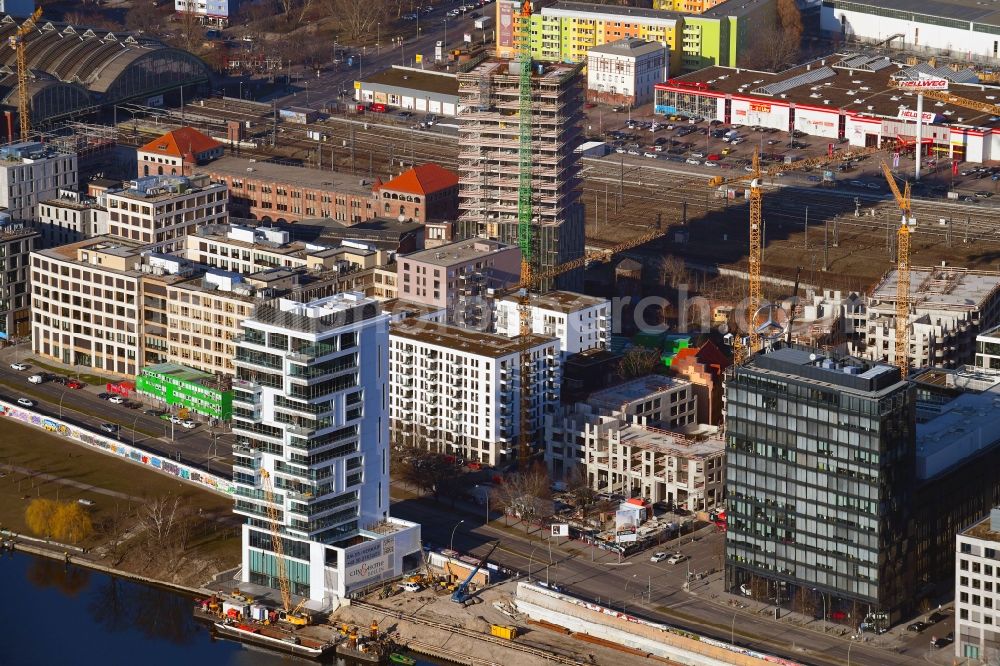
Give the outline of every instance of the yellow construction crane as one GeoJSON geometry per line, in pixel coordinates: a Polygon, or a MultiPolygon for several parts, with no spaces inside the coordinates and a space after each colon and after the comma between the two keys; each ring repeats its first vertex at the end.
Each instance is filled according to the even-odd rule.
{"type": "Polygon", "coordinates": [[[14,49],[16,57],[18,88],[18,111],[20,126],[20,137],[22,141],[27,140],[30,132],[31,123],[30,114],[30,102],[28,88],[28,71],[25,52],[26,48],[24,37],[35,29],[36,21],[42,16],[42,10],[40,6],[17,30],[9,39],[10,46],[14,49]]]}
{"type": "Polygon", "coordinates": [[[308,625],[309,619],[297,613],[304,603],[305,599],[293,608],[290,590],[290,586],[284,552],[284,546],[280,531],[280,519],[275,503],[275,496],[270,472],[262,467],[261,473],[267,515],[271,526],[272,544],[272,549],[275,555],[276,570],[283,607],[283,611],[279,613],[279,618],[295,625],[308,625]]]}
{"type": "Polygon", "coordinates": [[[897,85],[898,81],[892,81],[889,86],[908,92],[918,93],[927,98],[975,110],[995,116],[1000,116],[1000,105],[963,98],[950,92],[946,91],[923,89],[915,90],[907,89],[897,85]]]}
{"type": "Polygon", "coordinates": [[[877,147],[868,147],[855,150],[846,151],[830,156],[811,158],[774,166],[762,171],[758,152],[755,147],[752,159],[751,170],[747,173],[729,178],[718,176],[711,179],[708,184],[713,187],[750,180],[750,212],[748,266],[748,295],[747,322],[749,338],[749,348],[745,348],[738,335],[734,335],[734,362],[739,364],[746,360],[747,356],[760,350],[760,338],[753,320],[762,303],[761,270],[762,246],[762,193],[761,186],[762,176],[775,176],[785,172],[821,166],[836,161],[842,161],[872,154],[881,150],[877,147]]]}
{"type": "Polygon", "coordinates": [[[899,190],[894,176],[886,163],[882,161],[881,168],[902,214],[901,223],[897,233],[897,284],[895,326],[895,360],[903,378],[907,378],[909,367],[908,357],[909,335],[909,321],[910,256],[910,228],[914,223],[911,213],[910,183],[906,182],[903,192],[899,190]]]}

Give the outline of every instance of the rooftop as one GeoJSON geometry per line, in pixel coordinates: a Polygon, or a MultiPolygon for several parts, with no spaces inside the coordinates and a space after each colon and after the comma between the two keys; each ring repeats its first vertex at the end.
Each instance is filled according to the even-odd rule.
{"type": "Polygon", "coordinates": [[[188,161],[195,161],[197,154],[220,148],[222,144],[212,138],[189,126],[170,131],[138,148],[138,152],[144,152],[183,158],[188,161]]]}
{"type": "Polygon", "coordinates": [[[995,25],[1000,25],[1000,10],[979,0],[879,0],[878,7],[886,9],[909,12],[930,16],[942,17],[950,19],[995,25]]]}
{"type": "MultiPolygon", "coordinates": [[[[77,261],[78,250],[91,250],[118,256],[138,256],[144,246],[140,243],[122,239],[114,236],[99,236],[51,248],[35,251],[39,255],[62,261],[77,261]]],[[[106,266],[94,265],[96,269],[111,270],[117,270],[106,266]]]]}
{"type": "MultiPolygon", "coordinates": [[[[917,94],[892,88],[889,84],[893,77],[901,77],[911,66],[873,55],[867,57],[857,53],[840,53],[777,73],[771,73],[739,68],[712,66],[657,84],[657,88],[678,89],[671,81],[702,86],[695,94],[720,97],[727,94],[784,104],[790,103],[835,111],[839,109],[857,116],[898,118],[902,107],[915,113],[917,94]]],[[[937,114],[936,124],[960,125],[974,127],[1000,127],[1000,120],[991,120],[992,114],[933,100],[925,100],[924,111],[937,114]]],[[[993,104],[1000,95],[1000,88],[952,82],[949,91],[975,101],[993,104]]],[[[978,80],[968,70],[950,71],[954,80],[974,82],[978,80]]],[[[708,11],[707,15],[732,3],[726,3],[708,11]]]]}
{"type": "Polygon", "coordinates": [[[189,193],[211,188],[224,189],[225,186],[212,183],[204,176],[160,175],[150,175],[123,182],[124,189],[116,191],[108,191],[109,196],[113,196],[150,202],[156,202],[174,198],[189,193]]]}
{"type": "Polygon", "coordinates": [[[509,250],[519,251],[517,247],[488,239],[470,239],[456,242],[429,249],[423,250],[406,255],[402,258],[438,266],[447,267],[490,255],[509,250]]]}
{"type": "Polygon", "coordinates": [[[461,352],[494,358],[506,356],[543,345],[556,344],[556,338],[534,335],[510,338],[496,334],[483,333],[475,330],[430,322],[423,320],[407,319],[392,325],[390,331],[391,335],[439,347],[452,352],[461,352]]]}
{"type": "Polygon", "coordinates": [[[241,179],[255,179],[288,184],[294,189],[306,188],[340,192],[367,196],[371,195],[371,186],[364,180],[354,175],[306,167],[294,166],[265,161],[226,156],[215,160],[203,167],[203,171],[215,178],[221,175],[241,179]]]}
{"type": "Polygon", "coordinates": [[[381,313],[378,302],[358,292],[343,292],[326,297],[306,302],[302,302],[286,298],[280,298],[257,307],[254,316],[247,323],[254,322],[311,334],[317,334],[376,317],[381,313]]]}
{"type": "Polygon", "coordinates": [[[592,14],[622,17],[626,16],[647,19],[659,19],[665,21],[675,21],[684,17],[683,13],[672,11],[614,5],[596,4],[581,2],[557,2],[548,7],[544,7],[540,13],[544,16],[568,16],[576,14],[592,14]]]}
{"type": "Polygon", "coordinates": [[[690,458],[703,458],[724,453],[725,441],[717,435],[701,439],[690,438],[681,434],[641,425],[629,424],[619,429],[619,440],[622,445],[637,447],[647,450],[690,458]]]}
{"type": "MultiPolygon", "coordinates": [[[[608,304],[608,300],[601,297],[589,296],[573,292],[556,290],[547,292],[543,294],[530,294],[530,306],[546,310],[569,314],[592,307],[608,304]]],[[[510,301],[517,301],[517,293],[509,293],[503,296],[503,300],[510,301]]]]}
{"type": "MultiPolygon", "coordinates": [[[[586,63],[570,64],[550,62],[533,61],[533,67],[531,73],[532,80],[540,83],[558,86],[564,83],[582,70],[586,63]]],[[[484,59],[470,70],[462,73],[463,80],[477,80],[485,76],[511,76],[515,81],[519,79],[520,64],[512,60],[492,57],[484,59]]]]}
{"type": "Polygon", "coordinates": [[[586,402],[596,408],[608,411],[619,411],[627,403],[651,398],[660,393],[683,386],[690,386],[690,382],[685,379],[659,375],[647,375],[622,384],[598,391],[590,395],[586,402]]]}
{"type": "Polygon", "coordinates": [[[991,515],[978,522],[959,534],[986,541],[995,541],[1000,542],[1000,525],[997,524],[1000,519],[1000,510],[995,508],[991,510],[991,515]]]}
{"type": "Polygon", "coordinates": [[[745,372],[758,372],[780,376],[782,381],[793,379],[813,386],[829,388],[836,391],[861,394],[867,397],[879,397],[905,384],[897,367],[848,356],[834,357],[819,349],[791,346],[782,346],[769,352],[756,354],[747,364],[737,369],[738,374],[745,372]]]}
{"type": "Polygon", "coordinates": [[[643,40],[639,38],[631,37],[621,39],[590,48],[588,53],[599,53],[617,55],[626,55],[636,57],[652,53],[663,53],[665,47],[657,42],[651,42],[643,40]]]}
{"type": "Polygon", "coordinates": [[[398,176],[379,186],[380,189],[424,196],[458,186],[458,174],[433,163],[429,163],[412,167],[398,176]]]}
{"type": "Polygon", "coordinates": [[[362,86],[366,84],[382,85],[413,89],[421,91],[458,97],[458,83],[455,73],[435,73],[422,71],[417,69],[394,66],[390,68],[364,78],[362,86]]]}
{"type": "Polygon", "coordinates": [[[981,392],[969,390],[964,392],[943,406],[940,414],[925,422],[917,424],[916,435],[917,471],[920,479],[931,478],[1000,443],[1000,385],[995,384],[990,388],[981,392]]]}
{"type": "Polygon", "coordinates": [[[214,376],[196,369],[174,363],[162,363],[150,366],[147,366],[142,369],[142,374],[153,374],[166,375],[176,380],[194,383],[202,383],[214,379],[214,376]]]}
{"type": "Polygon", "coordinates": [[[377,218],[351,225],[329,218],[315,218],[300,221],[287,227],[296,240],[339,245],[340,241],[353,240],[370,244],[395,252],[401,240],[415,233],[422,232],[423,225],[417,222],[406,221],[402,222],[389,218],[377,218]]]}
{"type": "MultiPolygon", "coordinates": [[[[913,267],[910,276],[910,301],[916,311],[937,309],[966,311],[970,310],[981,309],[1000,286],[1000,273],[941,267],[913,267]]],[[[896,297],[898,272],[894,270],[886,274],[872,292],[871,299],[894,304],[896,297]]]]}
{"type": "Polygon", "coordinates": [[[49,144],[29,141],[10,144],[0,147],[0,160],[5,161],[13,161],[17,162],[26,161],[30,162],[54,157],[63,153],[53,144],[49,144]]]}

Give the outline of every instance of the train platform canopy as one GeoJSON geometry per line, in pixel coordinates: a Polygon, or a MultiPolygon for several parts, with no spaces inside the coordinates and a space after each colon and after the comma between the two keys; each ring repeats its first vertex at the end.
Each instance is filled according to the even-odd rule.
{"type": "MultiPolygon", "coordinates": [[[[147,37],[61,23],[40,21],[25,37],[25,55],[29,72],[29,85],[33,125],[43,124],[47,121],[74,116],[128,100],[142,100],[175,90],[182,86],[208,84],[210,71],[204,62],[192,54],[147,37]]],[[[13,48],[0,49],[0,106],[15,111],[18,106],[16,55],[13,48]]],[[[0,40],[5,45],[21,25],[13,16],[0,14],[0,40]]]]}

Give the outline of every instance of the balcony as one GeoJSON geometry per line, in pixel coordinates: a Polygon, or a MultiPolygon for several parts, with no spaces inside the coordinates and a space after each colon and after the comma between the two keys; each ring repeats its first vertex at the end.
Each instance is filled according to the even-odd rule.
{"type": "Polygon", "coordinates": [[[258,383],[238,378],[233,378],[232,383],[233,387],[236,388],[254,393],[258,393],[262,390],[262,386],[258,383]]]}
{"type": "Polygon", "coordinates": [[[315,433],[318,428],[315,426],[289,425],[286,425],[286,431],[291,434],[304,437],[308,437],[315,433]]]}
{"type": "Polygon", "coordinates": [[[339,351],[335,345],[321,344],[315,344],[302,347],[286,354],[285,358],[293,362],[300,363],[308,363],[314,361],[319,358],[335,353],[339,351]]]}

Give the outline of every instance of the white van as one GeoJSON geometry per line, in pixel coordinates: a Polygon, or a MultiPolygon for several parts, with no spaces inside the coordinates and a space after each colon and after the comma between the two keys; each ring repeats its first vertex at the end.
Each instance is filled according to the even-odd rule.
{"type": "Polygon", "coordinates": [[[39,384],[43,383],[44,378],[41,374],[36,374],[29,377],[28,380],[30,383],[39,384]]]}

